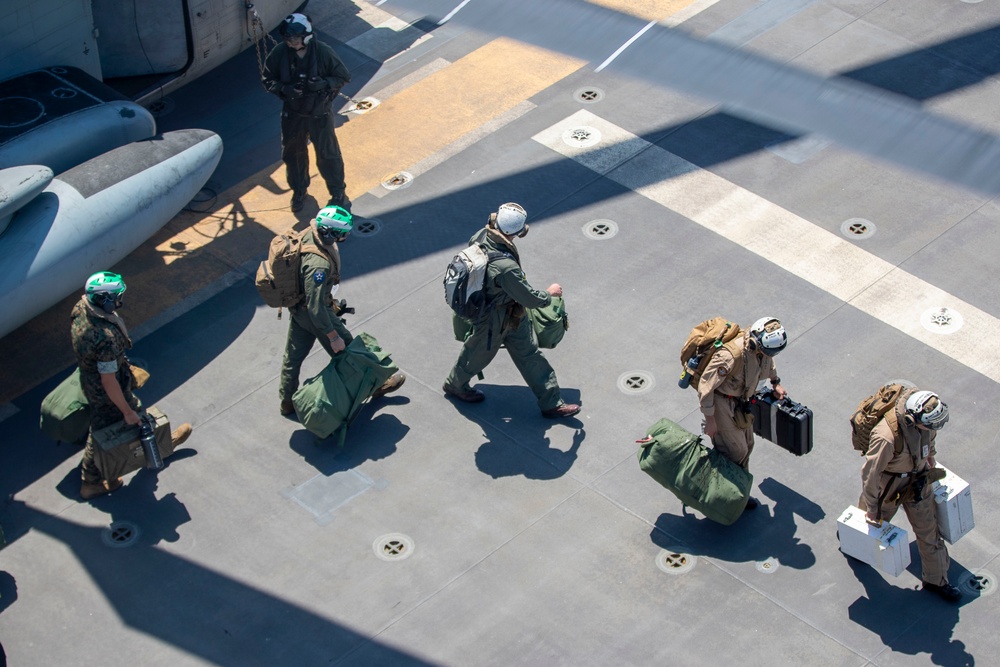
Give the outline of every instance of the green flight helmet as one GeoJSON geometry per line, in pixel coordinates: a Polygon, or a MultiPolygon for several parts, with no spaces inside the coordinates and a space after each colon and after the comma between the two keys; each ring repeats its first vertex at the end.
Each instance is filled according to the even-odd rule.
{"type": "Polygon", "coordinates": [[[331,205],[320,210],[315,220],[317,230],[325,243],[343,241],[353,229],[353,216],[349,211],[339,206],[331,205]]]}
{"type": "Polygon", "coordinates": [[[110,313],[122,305],[123,295],[126,290],[126,285],[121,275],[107,271],[103,271],[90,275],[85,284],[85,293],[89,301],[94,305],[110,313]]]}

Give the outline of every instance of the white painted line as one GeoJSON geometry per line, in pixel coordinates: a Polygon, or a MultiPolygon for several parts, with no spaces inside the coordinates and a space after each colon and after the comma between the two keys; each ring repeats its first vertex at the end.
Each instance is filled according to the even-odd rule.
{"type": "Polygon", "coordinates": [[[660,25],[667,27],[674,27],[689,19],[720,1],[721,0],[697,0],[697,1],[660,22],[660,25]]]}
{"type": "Polygon", "coordinates": [[[1000,383],[1000,356],[995,354],[996,331],[1000,330],[1000,321],[993,316],[755,194],[693,164],[585,110],[581,110],[536,135],[532,139],[716,233],[849,304],[993,380],[1000,383]],[[926,310],[945,307],[963,314],[964,325],[951,333],[939,334],[926,330],[920,321],[926,310]],[[604,135],[600,145],[584,149],[572,148],[562,140],[563,131],[583,125],[595,127],[604,135]],[[651,182],[650,174],[657,174],[658,181],[651,182]]]}
{"type": "Polygon", "coordinates": [[[464,0],[437,23],[440,26],[447,22],[465,6],[471,1],[469,0],[464,0]]]}
{"type": "Polygon", "coordinates": [[[621,46],[608,58],[593,71],[600,72],[612,62],[642,35],[659,22],[656,21],[652,21],[634,35],[621,46]]]}

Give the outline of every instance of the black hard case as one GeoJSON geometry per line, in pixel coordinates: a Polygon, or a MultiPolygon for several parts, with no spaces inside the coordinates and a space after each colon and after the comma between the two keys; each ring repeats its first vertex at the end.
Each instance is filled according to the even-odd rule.
{"type": "Polygon", "coordinates": [[[754,419],[753,428],[755,434],[774,443],[797,456],[801,456],[811,451],[813,446],[813,412],[809,408],[786,397],[780,401],[774,398],[770,390],[765,390],[754,395],[750,400],[750,405],[754,419]]]}

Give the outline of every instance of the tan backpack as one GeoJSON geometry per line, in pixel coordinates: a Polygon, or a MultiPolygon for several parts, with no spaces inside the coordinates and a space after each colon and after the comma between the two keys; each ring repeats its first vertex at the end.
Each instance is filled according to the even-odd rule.
{"type": "Polygon", "coordinates": [[[697,390],[700,378],[707,366],[714,353],[724,345],[735,339],[741,332],[740,326],[719,316],[701,323],[692,329],[680,353],[680,359],[682,366],[682,372],[679,384],[683,387],[689,385],[697,390]]]}
{"type": "Polygon", "coordinates": [[[313,243],[303,243],[303,238],[310,229],[308,228],[299,232],[291,232],[275,236],[270,244],[267,258],[261,262],[256,275],[256,286],[266,305],[275,308],[289,308],[298,304],[304,296],[300,277],[302,253],[313,253],[331,261],[331,270],[339,283],[339,258],[325,252],[313,243]]]}
{"type": "Polygon", "coordinates": [[[899,455],[903,448],[903,440],[900,433],[897,416],[894,408],[899,399],[911,390],[901,383],[891,383],[882,387],[874,394],[865,398],[861,401],[850,419],[852,431],[852,446],[865,456],[870,446],[871,432],[879,421],[885,416],[894,435],[894,452],[899,455]]]}

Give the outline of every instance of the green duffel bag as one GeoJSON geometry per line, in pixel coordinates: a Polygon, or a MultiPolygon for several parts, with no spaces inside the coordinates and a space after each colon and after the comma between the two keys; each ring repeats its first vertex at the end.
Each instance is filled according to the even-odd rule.
{"type": "Polygon", "coordinates": [[[387,353],[382,349],[375,338],[365,333],[359,333],[342,353],[337,354],[320,374],[304,382],[291,399],[301,424],[316,436],[324,439],[339,431],[338,446],[343,446],[347,428],[366,400],[399,369],[387,353]]]}
{"type": "Polygon", "coordinates": [[[471,321],[454,313],[453,314],[453,330],[456,342],[464,342],[470,336],[473,329],[473,325],[471,321]]]}
{"type": "Polygon", "coordinates": [[[716,451],[701,444],[701,437],[689,432],[669,419],[661,419],[646,432],[653,439],[641,445],[638,452],[640,468],[673,493],[685,504],[701,512],[708,518],[724,525],[730,525],[738,519],[745,509],[753,482],[751,474],[716,451]]]}
{"type": "Polygon", "coordinates": [[[78,368],[42,400],[40,411],[40,427],[43,433],[56,441],[82,444],[86,438],[90,423],[90,407],[81,385],[79,368],[78,368]]]}
{"type": "Polygon", "coordinates": [[[538,340],[538,344],[540,348],[548,349],[555,348],[562,339],[569,326],[568,318],[565,307],[563,297],[552,297],[550,305],[542,308],[528,309],[527,313],[538,340]]]}

